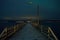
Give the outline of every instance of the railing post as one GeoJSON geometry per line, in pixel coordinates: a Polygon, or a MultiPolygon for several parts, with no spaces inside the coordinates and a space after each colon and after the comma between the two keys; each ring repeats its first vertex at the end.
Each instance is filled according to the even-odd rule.
{"type": "Polygon", "coordinates": [[[16,25],[18,31],[19,28],[19,24],[16,25]]]}
{"type": "Polygon", "coordinates": [[[5,40],[7,38],[8,34],[6,33],[8,33],[7,28],[7,26],[2,33],[0,37],[1,37],[1,40],[5,40]]]}
{"type": "Polygon", "coordinates": [[[51,33],[55,39],[55,40],[59,40],[58,39],[50,27],[48,28],[51,33]]]}
{"type": "Polygon", "coordinates": [[[48,26],[48,39],[50,39],[50,31],[48,26]]]}
{"type": "Polygon", "coordinates": [[[8,28],[6,28],[6,39],[8,35],[8,28]]]}
{"type": "Polygon", "coordinates": [[[14,32],[16,32],[16,24],[14,27],[14,32]]]}

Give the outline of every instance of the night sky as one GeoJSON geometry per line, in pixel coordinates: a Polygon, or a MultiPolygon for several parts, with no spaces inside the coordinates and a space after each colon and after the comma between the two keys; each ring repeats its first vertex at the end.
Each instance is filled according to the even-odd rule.
{"type": "Polygon", "coordinates": [[[8,17],[12,18],[16,18],[17,16],[17,18],[21,16],[36,16],[37,14],[37,6],[39,3],[39,11],[40,13],[39,14],[41,19],[60,19],[60,1],[58,0],[0,0],[0,19],[5,19],[6,17],[10,18],[8,17]]]}

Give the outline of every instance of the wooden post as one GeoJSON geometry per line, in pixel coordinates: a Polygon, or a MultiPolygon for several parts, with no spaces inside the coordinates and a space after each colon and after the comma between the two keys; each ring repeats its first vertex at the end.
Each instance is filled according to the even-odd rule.
{"type": "Polygon", "coordinates": [[[16,24],[14,27],[14,32],[16,32],[17,28],[16,24]]]}
{"type": "Polygon", "coordinates": [[[48,39],[50,39],[50,31],[48,26],[48,39]]]}

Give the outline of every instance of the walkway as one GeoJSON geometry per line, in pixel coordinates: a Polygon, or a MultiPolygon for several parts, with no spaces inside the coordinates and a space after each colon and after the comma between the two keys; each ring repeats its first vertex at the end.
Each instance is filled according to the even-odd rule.
{"type": "Polygon", "coordinates": [[[27,23],[23,29],[19,31],[10,38],[9,40],[48,40],[48,38],[46,37],[38,31],[33,27],[32,26],[32,25],[28,23],[28,25],[27,23]]]}

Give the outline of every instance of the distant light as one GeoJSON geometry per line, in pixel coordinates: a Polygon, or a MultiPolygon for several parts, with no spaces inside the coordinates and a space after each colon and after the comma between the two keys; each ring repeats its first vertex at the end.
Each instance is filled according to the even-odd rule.
{"type": "Polygon", "coordinates": [[[29,4],[32,4],[32,2],[29,2],[29,4]]]}
{"type": "Polygon", "coordinates": [[[26,3],[31,5],[32,3],[33,2],[28,2],[26,3]]]}

